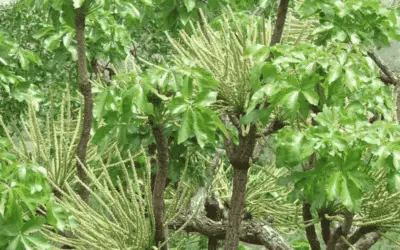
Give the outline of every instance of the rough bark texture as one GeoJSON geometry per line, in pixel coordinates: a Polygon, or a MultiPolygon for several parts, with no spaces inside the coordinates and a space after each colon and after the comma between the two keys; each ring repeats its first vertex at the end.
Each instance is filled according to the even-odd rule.
{"type": "MultiPolygon", "coordinates": [[[[206,201],[205,205],[206,217],[214,221],[220,221],[222,217],[222,210],[220,209],[218,201],[214,198],[208,198],[206,201]]],[[[208,250],[217,250],[218,248],[219,239],[216,237],[209,236],[208,239],[208,250]]]]}
{"type": "Polygon", "coordinates": [[[325,244],[328,244],[330,237],[331,233],[330,226],[331,222],[327,219],[325,217],[326,211],[327,213],[326,209],[323,209],[320,213],[321,222],[321,226],[322,236],[325,244]]]}
{"type": "Polygon", "coordinates": [[[381,237],[381,234],[378,232],[373,232],[365,236],[365,238],[356,244],[355,243],[355,248],[361,250],[367,250],[371,248],[381,237]]]}
{"type": "Polygon", "coordinates": [[[248,168],[246,169],[234,168],[233,187],[232,194],[231,203],[229,211],[229,218],[227,231],[226,236],[225,248],[223,249],[230,250],[237,250],[239,242],[239,235],[240,225],[242,221],[242,213],[244,208],[245,202],[246,186],[248,178],[248,168]]]}
{"type": "Polygon", "coordinates": [[[353,221],[354,214],[353,216],[353,214],[349,212],[345,212],[344,216],[344,220],[342,224],[338,227],[330,238],[330,239],[327,245],[327,250],[333,250],[344,247],[345,245],[346,244],[342,241],[338,242],[342,236],[347,239],[347,235],[349,234],[353,221]],[[338,247],[335,246],[338,244],[338,247]]]}
{"type": "MultiPolygon", "coordinates": [[[[244,242],[252,244],[262,245],[271,250],[288,250],[293,249],[287,241],[265,221],[251,220],[253,221],[243,221],[241,224],[239,234],[239,239],[244,242]]],[[[177,229],[181,227],[186,223],[184,230],[189,233],[192,232],[199,233],[208,237],[214,237],[223,240],[229,227],[225,223],[217,222],[203,216],[199,217],[191,218],[188,216],[181,216],[168,225],[172,229],[177,229]]]]}
{"type": "MultiPolygon", "coordinates": [[[[312,250],[319,250],[321,249],[319,240],[318,239],[314,225],[311,225],[305,228],[306,232],[307,239],[309,243],[312,250]]],[[[311,212],[311,205],[307,203],[303,203],[303,211],[302,216],[303,214],[303,220],[305,224],[313,219],[311,212]]]]}
{"type": "Polygon", "coordinates": [[[280,0],[280,4],[279,5],[277,18],[274,29],[274,32],[271,39],[270,45],[272,46],[280,42],[282,37],[284,27],[288,9],[289,1],[290,0],[280,0]]]}
{"type": "Polygon", "coordinates": [[[350,244],[354,244],[360,239],[367,234],[375,231],[376,229],[377,228],[370,226],[372,227],[362,227],[356,230],[348,239],[348,240],[350,244]]]}
{"type": "MultiPolygon", "coordinates": [[[[253,154],[256,142],[257,132],[256,126],[252,124],[248,135],[242,136],[241,128],[237,126],[239,133],[239,144],[236,148],[231,142],[226,143],[226,147],[229,159],[234,169],[233,189],[232,193],[230,211],[229,210],[228,226],[224,250],[237,250],[239,241],[239,230],[242,218],[242,213],[244,208],[246,188],[248,176],[247,177],[248,170],[250,166],[249,161],[253,154]]],[[[273,46],[280,42],[282,36],[288,9],[289,0],[281,0],[278,8],[278,12],[273,35],[271,39],[270,46],[273,46]]],[[[231,122],[235,125],[236,117],[231,118],[231,122]]],[[[267,60],[272,60],[272,55],[267,60]]]]}
{"type": "Polygon", "coordinates": [[[399,124],[400,122],[400,87],[399,80],[395,75],[385,64],[379,57],[376,53],[370,51],[368,54],[382,72],[385,75],[381,75],[381,79],[384,83],[393,85],[395,86],[396,96],[396,110],[397,120],[399,124]]]}
{"type": "MultiPolygon", "coordinates": [[[[76,37],[78,48],[78,81],[80,89],[84,99],[84,113],[83,126],[79,143],[77,149],[77,156],[79,160],[77,163],[77,167],[78,177],[83,181],[81,182],[87,183],[87,176],[82,166],[82,165],[86,166],[86,155],[88,142],[90,137],[90,133],[93,114],[93,99],[91,85],[88,78],[88,74],[87,69],[86,60],[85,29],[85,15],[84,10],[80,8],[76,10],[75,22],[76,26],[76,37]]],[[[89,193],[85,188],[81,187],[79,191],[80,198],[87,202],[89,193]]]]}
{"type": "Polygon", "coordinates": [[[231,141],[226,144],[227,153],[230,161],[234,169],[233,186],[232,194],[229,211],[228,226],[224,249],[227,250],[237,250],[239,242],[239,232],[242,219],[242,213],[244,209],[246,188],[248,177],[247,175],[250,165],[249,161],[252,156],[256,141],[256,126],[252,125],[248,134],[244,136],[240,133],[239,136],[239,146],[234,146],[231,141]]]}
{"type": "MultiPolygon", "coordinates": [[[[155,241],[156,245],[162,244],[164,242],[168,239],[168,228],[164,226],[165,216],[164,190],[165,188],[168,174],[169,158],[168,147],[168,143],[164,134],[164,128],[160,125],[156,125],[152,130],[153,135],[155,139],[157,148],[157,158],[159,169],[156,175],[154,184],[153,195],[152,200],[155,219],[156,228],[155,237],[155,241]]],[[[160,250],[168,250],[168,244],[165,244],[160,250]]]]}

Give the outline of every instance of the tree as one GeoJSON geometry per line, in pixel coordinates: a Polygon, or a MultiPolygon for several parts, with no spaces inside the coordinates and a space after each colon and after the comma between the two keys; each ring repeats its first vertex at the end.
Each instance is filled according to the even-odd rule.
{"type": "MultiPolygon", "coordinates": [[[[390,39],[398,39],[397,8],[383,5],[379,0],[357,1],[262,1],[258,4],[252,1],[223,1],[233,7],[223,8],[214,1],[165,1],[111,2],[87,0],[70,2],[32,1],[30,6],[40,6],[39,19],[45,14],[51,17],[37,33],[35,42],[43,40],[50,62],[57,50],[69,53],[67,61],[78,64],[71,77],[77,78],[83,98],[83,130],[77,148],[78,174],[72,171],[64,177],[57,174],[75,146],[75,120],[68,118],[65,124],[64,106],[68,106],[67,114],[78,114],[71,105],[52,99],[48,119],[36,114],[33,105],[29,104],[29,116],[20,124],[35,141],[32,154],[25,153],[23,145],[12,145],[20,161],[44,165],[50,173],[49,180],[60,203],[80,223],[67,227],[71,231],[67,238],[50,227],[42,230],[50,241],[69,245],[77,249],[121,249],[154,247],[168,249],[199,235],[208,237],[208,249],[217,249],[221,242],[225,249],[237,249],[240,241],[263,245],[268,249],[293,249],[295,242],[289,243],[281,232],[304,232],[310,249],[347,249],[351,247],[367,249],[388,233],[395,230],[400,217],[397,204],[400,198],[398,191],[399,125],[393,92],[398,80],[375,54],[374,49],[388,45],[390,39]],[[54,114],[56,105],[61,105],[61,115],[54,114]],[[106,83],[101,70],[110,71],[106,83]],[[150,55],[154,52],[161,54],[160,60],[150,55]],[[158,23],[166,18],[165,27],[158,23]],[[86,159],[87,145],[91,156],[86,159]],[[194,234],[182,236],[181,231],[194,234]],[[166,38],[161,32],[168,29],[166,38]]],[[[3,72],[13,76],[19,74],[24,61],[24,57],[3,72]]],[[[15,60],[7,53],[7,61],[15,60]]]]}

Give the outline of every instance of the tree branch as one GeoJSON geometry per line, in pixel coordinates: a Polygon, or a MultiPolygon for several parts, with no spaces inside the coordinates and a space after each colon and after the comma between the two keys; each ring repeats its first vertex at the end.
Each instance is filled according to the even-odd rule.
{"type": "Polygon", "coordinates": [[[331,233],[330,226],[331,222],[325,216],[326,212],[327,214],[327,209],[323,209],[320,213],[321,223],[322,237],[324,241],[325,244],[327,245],[329,241],[331,233]]]}
{"type": "Polygon", "coordinates": [[[396,114],[398,122],[399,124],[400,122],[400,82],[398,78],[395,75],[385,64],[374,52],[369,51],[367,53],[371,58],[384,74],[384,76],[383,77],[381,73],[381,79],[384,83],[393,85],[397,88],[395,90],[396,92],[396,114]]]}
{"type": "MultiPolygon", "coordinates": [[[[305,228],[306,232],[307,239],[309,243],[312,250],[319,250],[321,249],[317,234],[316,233],[315,226],[313,225],[311,225],[305,228]]],[[[311,205],[307,203],[304,202],[303,205],[303,220],[305,224],[308,222],[313,220],[313,218],[311,212],[311,205]]]]}
{"type": "Polygon", "coordinates": [[[385,64],[379,57],[375,52],[370,51],[366,53],[368,54],[368,56],[373,60],[378,67],[383,73],[385,75],[381,75],[381,80],[386,83],[388,84],[395,85],[399,85],[399,81],[395,75],[393,73],[385,64]]]}
{"type": "MultiPolygon", "coordinates": [[[[353,221],[353,219],[354,215],[348,211],[347,210],[344,214],[344,220],[341,226],[338,227],[330,238],[330,239],[327,245],[327,250],[333,250],[337,249],[336,246],[337,243],[341,236],[345,237],[347,240],[347,235],[349,234],[353,221]]],[[[343,247],[345,243],[344,242],[340,242],[339,245],[339,249],[343,247]]]]}
{"type": "MultiPolygon", "coordinates": [[[[265,221],[254,220],[250,221],[244,221],[241,223],[239,236],[240,240],[247,243],[266,246],[265,247],[270,250],[289,250],[293,249],[287,241],[265,221]]],[[[187,222],[186,226],[183,230],[189,233],[191,232],[198,233],[208,237],[214,237],[221,240],[225,238],[227,227],[227,223],[216,222],[204,216],[194,217],[196,218],[190,218],[190,216],[180,216],[169,225],[169,229],[177,229],[181,227],[187,222]]]]}
{"type": "Polygon", "coordinates": [[[356,244],[355,243],[355,248],[359,250],[367,250],[371,248],[381,237],[381,234],[378,232],[373,232],[365,236],[365,239],[364,239],[356,244]]]}

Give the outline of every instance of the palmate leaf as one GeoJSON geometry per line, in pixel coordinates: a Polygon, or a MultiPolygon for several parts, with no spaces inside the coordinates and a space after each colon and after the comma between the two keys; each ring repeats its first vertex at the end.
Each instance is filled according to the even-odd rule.
{"type": "Polygon", "coordinates": [[[189,13],[191,11],[195,8],[196,4],[196,0],[184,0],[184,3],[186,8],[189,13]]]}
{"type": "Polygon", "coordinates": [[[85,1],[86,0],[73,0],[73,4],[74,8],[81,8],[83,5],[85,1]]]}
{"type": "Polygon", "coordinates": [[[185,141],[190,137],[193,132],[194,121],[193,120],[193,112],[191,108],[189,108],[186,112],[184,116],[183,121],[178,133],[178,144],[179,144],[185,141]]]}

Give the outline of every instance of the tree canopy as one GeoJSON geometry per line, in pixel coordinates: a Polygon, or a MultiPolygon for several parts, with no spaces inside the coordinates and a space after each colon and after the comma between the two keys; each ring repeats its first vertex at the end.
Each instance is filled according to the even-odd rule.
{"type": "Polygon", "coordinates": [[[393,249],[399,246],[400,200],[400,81],[394,65],[381,59],[379,53],[400,38],[399,1],[393,0],[142,0],[27,0],[0,2],[0,249],[12,250],[35,249],[161,249],[205,249],[214,250],[259,249],[255,246],[273,250],[304,249],[316,250],[377,249],[393,249]]]}

